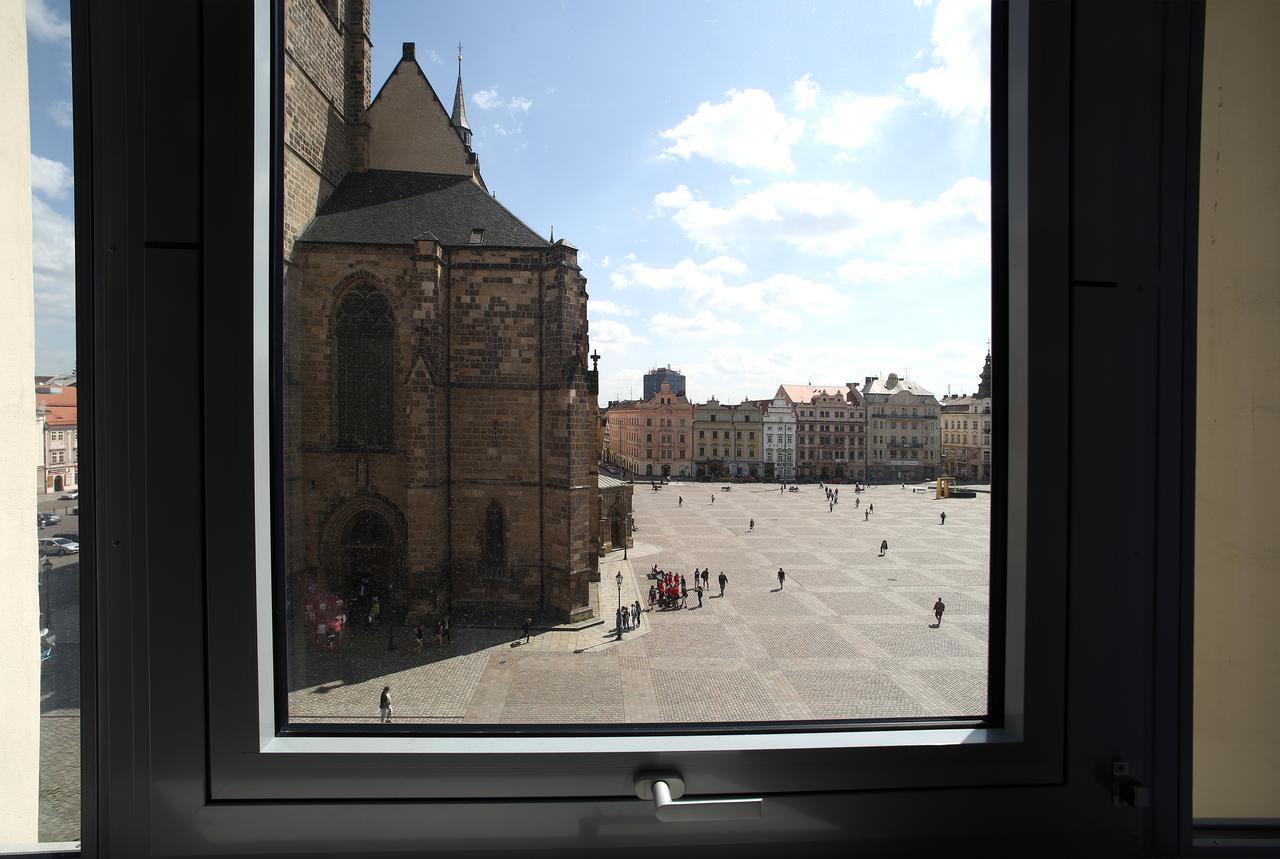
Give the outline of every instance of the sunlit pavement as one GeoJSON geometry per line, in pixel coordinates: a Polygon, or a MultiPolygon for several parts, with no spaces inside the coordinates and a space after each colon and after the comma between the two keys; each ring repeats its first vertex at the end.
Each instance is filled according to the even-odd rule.
{"type": "Polygon", "coordinates": [[[602,560],[599,598],[604,622],[578,631],[536,631],[527,645],[517,630],[459,629],[447,647],[429,643],[417,653],[410,628],[398,630],[397,650],[387,651],[385,631],[354,633],[344,654],[310,653],[310,675],[328,678],[290,692],[291,717],[298,721],[376,721],[378,691],[391,684],[397,721],[430,723],[669,722],[981,715],[985,710],[990,496],[940,500],[898,485],[875,487],[861,494],[857,508],[852,486],[840,485],[840,503],[831,511],[818,485],[805,485],[796,493],[779,493],[777,486],[738,484],[726,494],[715,484],[672,484],[656,493],[638,485],[635,494],[636,546],[625,563],[619,551],[602,560]],[[614,641],[615,571],[624,570],[623,602],[644,598],[649,583],[645,576],[654,564],[689,577],[694,567],[710,566],[711,586],[701,608],[644,614],[640,629],[614,641]],[[935,629],[932,605],[940,595],[948,608],[941,627],[935,629]],[[731,581],[720,599],[716,578],[723,569],[731,581]],[[777,568],[787,572],[786,586],[778,591],[777,568]],[[878,556],[882,539],[890,544],[886,556],[878,556]],[[863,515],[868,503],[876,507],[868,522],[863,515]]]}

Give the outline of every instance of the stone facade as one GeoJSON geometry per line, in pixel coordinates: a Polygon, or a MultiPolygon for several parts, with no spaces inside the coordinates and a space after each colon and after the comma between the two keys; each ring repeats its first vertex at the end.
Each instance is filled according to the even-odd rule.
{"type": "Polygon", "coordinates": [[[755,404],[749,401],[739,404],[720,404],[715,398],[694,407],[693,476],[698,477],[705,476],[715,479],[726,477],[759,477],[763,437],[763,416],[755,404]]]}
{"type": "Polygon", "coordinates": [[[991,399],[965,395],[944,396],[941,402],[941,460],[944,473],[961,480],[989,483],[991,479],[991,422],[991,399]]]}
{"type": "Polygon", "coordinates": [[[611,404],[609,411],[610,421],[611,453],[626,475],[640,479],[674,476],[690,476],[692,472],[692,456],[693,407],[683,395],[673,393],[669,384],[664,382],[654,397],[640,402],[629,401],[611,404]]]}
{"type": "Polygon", "coordinates": [[[891,372],[885,380],[868,376],[862,389],[868,417],[867,444],[867,479],[871,482],[906,482],[927,480],[936,477],[941,469],[939,416],[941,405],[928,390],[891,372]]]}
{"type": "MultiPolygon", "coordinates": [[[[624,548],[633,548],[633,486],[626,482],[600,474],[598,478],[598,489],[597,508],[599,512],[597,531],[598,548],[601,555],[624,548]]],[[[595,580],[599,580],[598,569],[595,580]]]]}
{"type": "MultiPolygon", "coordinates": [[[[534,614],[550,621],[578,620],[591,614],[590,581],[598,579],[596,374],[587,368],[587,289],[573,246],[529,236],[519,242],[441,241],[426,227],[412,227],[416,240],[356,241],[307,234],[329,197],[343,187],[344,178],[390,165],[404,172],[463,174],[483,188],[470,147],[463,144],[406,43],[382,107],[369,111],[368,2],[288,0],[285,85],[284,477],[288,575],[293,592],[310,585],[350,595],[365,577],[393,621],[436,618],[501,622],[534,614]],[[352,304],[384,309],[376,326],[351,333],[342,315],[352,304]],[[385,381],[369,392],[348,381],[358,369],[385,381]],[[346,428],[360,403],[362,425],[381,427],[370,437],[346,428]]],[[[427,211],[435,224],[466,231],[456,211],[427,211]]]]}
{"type": "Polygon", "coordinates": [[[837,392],[817,392],[807,404],[797,404],[797,471],[800,478],[823,480],[866,480],[865,447],[866,410],[855,386],[850,383],[837,392]]]}

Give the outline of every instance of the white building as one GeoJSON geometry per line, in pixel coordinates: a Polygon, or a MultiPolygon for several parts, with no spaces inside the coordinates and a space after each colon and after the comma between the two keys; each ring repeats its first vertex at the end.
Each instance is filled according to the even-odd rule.
{"type": "Polygon", "coordinates": [[[795,479],[795,460],[796,418],[790,403],[786,397],[780,394],[770,402],[764,413],[764,440],[762,466],[762,478],[766,480],[791,481],[795,479]]]}

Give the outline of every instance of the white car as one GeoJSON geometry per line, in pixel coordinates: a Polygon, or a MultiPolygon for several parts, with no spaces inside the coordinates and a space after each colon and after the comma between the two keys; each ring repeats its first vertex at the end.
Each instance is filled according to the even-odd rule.
{"type": "Polygon", "coordinates": [[[40,555],[65,555],[79,552],[79,543],[63,538],[56,538],[43,538],[38,541],[40,555]]]}
{"type": "Polygon", "coordinates": [[[59,500],[77,500],[79,495],[78,489],[77,491],[72,491],[64,494],[59,497],[59,500]]]}

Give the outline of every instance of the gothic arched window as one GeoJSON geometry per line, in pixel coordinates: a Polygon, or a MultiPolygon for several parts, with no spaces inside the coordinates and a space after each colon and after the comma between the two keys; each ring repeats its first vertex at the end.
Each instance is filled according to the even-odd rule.
{"type": "Polygon", "coordinates": [[[361,285],[349,290],[338,305],[336,312],[336,381],[337,443],[341,448],[387,448],[393,442],[393,318],[389,300],[375,287],[361,285]]]}

